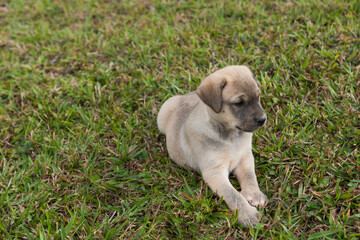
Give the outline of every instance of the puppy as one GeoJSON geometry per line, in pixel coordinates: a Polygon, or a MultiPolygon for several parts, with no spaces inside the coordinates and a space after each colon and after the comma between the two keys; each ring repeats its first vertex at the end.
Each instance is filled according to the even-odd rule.
{"type": "Polygon", "coordinates": [[[212,190],[222,197],[232,211],[239,211],[238,220],[239,224],[252,226],[258,223],[258,212],[255,206],[264,206],[268,198],[260,191],[254,169],[254,159],[251,148],[253,132],[265,124],[267,116],[260,104],[260,91],[250,70],[245,66],[229,66],[215,72],[205,78],[195,92],[184,95],[177,95],[167,100],[160,109],[157,119],[158,128],[166,137],[167,148],[171,159],[181,166],[200,171],[204,180],[212,190]],[[236,176],[241,186],[241,192],[237,191],[231,184],[228,177],[231,172],[236,176]]]}

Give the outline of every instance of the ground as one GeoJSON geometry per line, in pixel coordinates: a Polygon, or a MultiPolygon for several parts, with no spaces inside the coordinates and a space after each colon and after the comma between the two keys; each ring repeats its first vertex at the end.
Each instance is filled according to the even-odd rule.
{"type": "MultiPolygon", "coordinates": [[[[355,0],[345,1],[180,1],[52,0],[6,0],[0,2],[0,239],[197,239],[358,239],[360,235],[360,119],[359,115],[360,85],[360,2],[355,0]],[[162,103],[171,96],[195,90],[201,80],[216,70],[233,64],[245,64],[253,71],[262,92],[261,102],[269,117],[266,125],[255,133],[253,149],[256,160],[256,170],[260,187],[270,200],[267,207],[262,210],[261,224],[251,229],[237,226],[235,214],[230,213],[225,203],[212,192],[203,181],[199,173],[180,168],[169,159],[164,138],[157,129],[156,117],[162,103]]],[[[232,183],[240,190],[235,178],[231,177],[232,183]]]]}

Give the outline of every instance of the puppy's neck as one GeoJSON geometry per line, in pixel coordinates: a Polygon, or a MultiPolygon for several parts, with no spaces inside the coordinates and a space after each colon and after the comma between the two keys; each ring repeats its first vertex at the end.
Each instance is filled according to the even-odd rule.
{"type": "Polygon", "coordinates": [[[244,134],[244,132],[236,128],[234,128],[223,122],[217,116],[217,115],[211,108],[207,107],[206,109],[207,115],[207,120],[209,124],[210,127],[213,131],[220,139],[225,140],[230,140],[230,141],[240,137],[244,134]]]}

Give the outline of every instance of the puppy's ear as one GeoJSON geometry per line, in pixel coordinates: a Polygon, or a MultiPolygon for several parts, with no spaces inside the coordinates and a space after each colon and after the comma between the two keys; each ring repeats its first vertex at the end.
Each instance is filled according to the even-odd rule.
{"type": "Polygon", "coordinates": [[[204,79],[199,86],[196,91],[197,94],[203,102],[213,109],[216,113],[220,112],[222,108],[222,91],[226,84],[226,80],[224,78],[212,74],[204,79]]]}

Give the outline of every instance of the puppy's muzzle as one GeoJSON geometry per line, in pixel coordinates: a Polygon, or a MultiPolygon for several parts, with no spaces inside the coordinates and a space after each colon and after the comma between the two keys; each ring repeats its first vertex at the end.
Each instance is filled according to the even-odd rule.
{"type": "Polygon", "coordinates": [[[256,118],[254,119],[257,125],[259,126],[263,126],[265,123],[267,119],[267,116],[266,115],[262,115],[258,117],[254,117],[256,118]]]}

